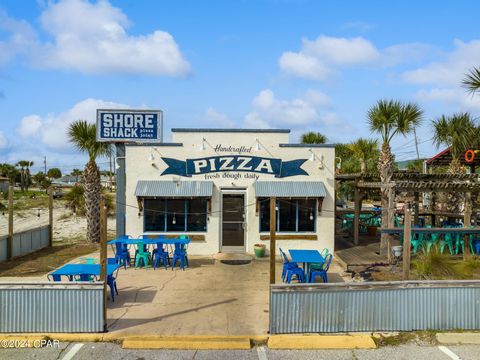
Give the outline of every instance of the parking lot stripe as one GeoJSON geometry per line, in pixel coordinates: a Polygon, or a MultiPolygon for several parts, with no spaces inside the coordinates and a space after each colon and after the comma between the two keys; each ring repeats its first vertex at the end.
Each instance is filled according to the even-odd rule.
{"type": "Polygon", "coordinates": [[[448,356],[452,359],[455,360],[460,360],[462,359],[458,356],[448,348],[444,346],[438,346],[439,349],[448,356]]]}
{"type": "Polygon", "coordinates": [[[257,353],[259,360],[268,360],[267,357],[265,347],[261,346],[262,347],[257,347],[257,353]]]}
{"type": "Polygon", "coordinates": [[[74,345],[62,359],[63,360],[71,360],[75,355],[83,346],[85,344],[81,343],[78,343],[74,345]]]}

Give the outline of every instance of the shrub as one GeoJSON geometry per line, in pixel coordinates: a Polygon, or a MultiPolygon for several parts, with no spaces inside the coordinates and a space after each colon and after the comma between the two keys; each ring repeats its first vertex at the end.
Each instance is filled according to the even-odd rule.
{"type": "Polygon", "coordinates": [[[454,266],[453,261],[450,257],[450,255],[440,253],[438,249],[434,247],[432,247],[431,251],[426,254],[422,253],[417,255],[416,259],[412,261],[412,265],[418,276],[418,277],[426,279],[437,279],[450,278],[456,275],[455,267],[454,266]]]}

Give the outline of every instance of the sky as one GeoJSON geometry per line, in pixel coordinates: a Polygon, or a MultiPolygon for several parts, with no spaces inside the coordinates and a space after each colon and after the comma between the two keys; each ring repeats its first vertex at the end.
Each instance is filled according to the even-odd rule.
{"type": "MultiPolygon", "coordinates": [[[[33,172],[42,170],[45,155],[48,167],[61,167],[64,172],[83,167],[86,158],[73,149],[65,132],[71,122],[82,119],[94,122],[97,108],[136,108],[161,109],[164,113],[164,141],[169,141],[171,127],[274,128],[291,128],[290,141],[297,142],[304,131],[318,131],[326,135],[330,143],[348,142],[360,137],[374,137],[367,124],[367,111],[380,99],[395,99],[406,102],[416,102],[424,111],[423,124],[417,129],[420,157],[430,157],[439,151],[432,143],[431,121],[443,114],[468,111],[476,118],[480,112],[480,95],[472,96],[460,85],[464,75],[474,66],[480,65],[480,38],[477,21],[480,5],[479,1],[376,1],[240,0],[236,1],[136,0],[101,1],[73,0],[0,0],[0,162],[15,162],[22,159],[35,161],[33,172]]],[[[414,137],[400,137],[393,140],[392,147],[398,161],[416,158],[414,137]]],[[[98,163],[105,169],[107,161],[101,158],[98,163]]]]}

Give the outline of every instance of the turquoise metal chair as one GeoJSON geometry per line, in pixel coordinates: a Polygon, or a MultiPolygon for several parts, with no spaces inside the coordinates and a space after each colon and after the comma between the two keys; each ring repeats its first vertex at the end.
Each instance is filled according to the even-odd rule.
{"type": "Polygon", "coordinates": [[[424,242],[424,234],[416,234],[417,238],[415,238],[412,236],[411,244],[413,249],[413,254],[415,255],[420,247],[422,247],[424,242]]]}
{"type": "Polygon", "coordinates": [[[146,269],[148,269],[149,260],[150,258],[150,254],[146,249],[146,244],[142,242],[140,242],[136,245],[138,246],[138,250],[136,254],[135,263],[135,269],[139,266],[141,261],[142,261],[146,269]]]}
{"type": "Polygon", "coordinates": [[[443,254],[445,247],[448,247],[448,249],[451,255],[455,254],[454,253],[453,244],[453,235],[451,234],[445,234],[443,240],[440,241],[440,253],[442,253],[443,254]]]}

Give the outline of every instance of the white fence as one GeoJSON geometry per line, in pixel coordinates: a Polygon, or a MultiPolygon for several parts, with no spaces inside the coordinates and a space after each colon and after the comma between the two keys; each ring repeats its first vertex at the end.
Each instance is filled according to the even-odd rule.
{"type": "MultiPolygon", "coordinates": [[[[12,256],[15,257],[22,256],[39,250],[49,246],[50,240],[50,225],[43,226],[16,233],[13,236],[12,256]]],[[[8,259],[7,254],[8,253],[7,248],[8,236],[6,235],[0,237],[0,262],[8,259]]]]}

